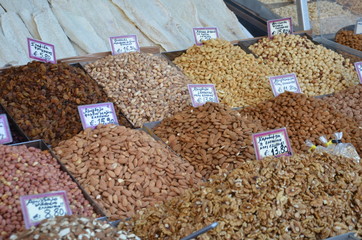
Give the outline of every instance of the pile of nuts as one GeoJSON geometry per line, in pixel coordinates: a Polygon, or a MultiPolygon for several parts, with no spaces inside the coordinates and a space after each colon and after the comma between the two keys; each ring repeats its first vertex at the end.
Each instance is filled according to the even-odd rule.
{"type": "Polygon", "coordinates": [[[350,10],[353,14],[360,15],[362,14],[362,6],[360,0],[337,0],[337,3],[341,4],[344,7],[350,10]]]}
{"type": "Polygon", "coordinates": [[[336,34],[335,41],[340,44],[345,45],[349,47],[353,48],[357,50],[362,51],[362,34],[355,34],[354,31],[350,30],[344,30],[340,31],[336,34]]]}
{"type": "Polygon", "coordinates": [[[231,107],[240,107],[255,104],[273,97],[268,78],[266,77],[277,75],[276,72],[272,72],[269,67],[264,64],[261,59],[255,58],[252,54],[248,54],[238,46],[233,46],[230,42],[220,39],[213,39],[204,42],[202,46],[195,45],[190,48],[182,55],[174,60],[174,63],[182,69],[186,75],[193,79],[193,83],[202,84],[215,84],[216,91],[221,103],[225,104],[231,107]]]}
{"type": "MultiPolygon", "coordinates": [[[[0,75],[0,90],[1,102],[9,113],[30,138],[35,139],[43,139],[48,143],[55,146],[59,141],[70,138],[81,131],[82,127],[78,111],[76,106],[106,102],[110,102],[106,95],[98,85],[85,72],[78,68],[70,66],[64,63],[56,64],[36,62],[31,62],[24,66],[10,68],[3,71],[0,75]]],[[[126,124],[126,122],[119,113],[119,124],[126,124]]]]}
{"type": "Polygon", "coordinates": [[[93,209],[89,203],[84,197],[77,185],[66,172],[62,171],[58,162],[52,156],[49,152],[39,150],[31,147],[21,146],[10,146],[0,145],[0,230],[0,239],[6,238],[12,233],[23,230],[24,226],[23,218],[21,210],[20,196],[44,193],[63,190],[67,192],[67,196],[69,200],[71,209],[74,214],[86,216],[95,216],[93,209]]]}
{"type": "Polygon", "coordinates": [[[14,234],[10,237],[10,240],[27,240],[40,239],[44,240],[67,239],[80,239],[84,240],[97,239],[104,239],[127,240],[140,240],[140,238],[133,234],[121,230],[117,230],[110,225],[94,219],[73,215],[71,216],[58,216],[51,219],[43,220],[37,227],[33,227],[20,233],[14,234]]]}
{"type": "MultiPolygon", "coordinates": [[[[10,119],[9,115],[7,115],[7,117],[11,133],[13,141],[10,143],[8,144],[11,144],[23,142],[27,141],[27,139],[25,135],[21,132],[19,130],[17,127],[15,122],[10,119]]],[[[0,114],[6,114],[6,112],[0,104],[0,114]]]]}
{"type": "Polygon", "coordinates": [[[342,90],[350,86],[357,85],[359,82],[353,64],[351,64],[349,59],[345,59],[339,54],[320,45],[315,44],[305,36],[280,34],[271,39],[267,38],[263,38],[257,43],[249,47],[250,50],[262,58],[265,64],[273,68],[281,75],[291,73],[296,73],[302,92],[309,96],[315,96],[327,94],[342,90]]]}
{"type": "Polygon", "coordinates": [[[145,132],[115,125],[99,125],[93,130],[89,128],[68,140],[61,142],[55,150],[67,168],[93,198],[105,211],[106,215],[114,219],[121,219],[133,216],[135,211],[176,196],[201,181],[201,175],[195,172],[194,167],[179,157],[166,146],[158,142],[145,132]]]}
{"type": "Polygon", "coordinates": [[[260,120],[253,121],[254,119],[246,116],[242,117],[236,110],[233,110],[221,104],[213,103],[208,102],[202,106],[196,108],[190,107],[163,121],[154,129],[154,133],[164,141],[176,152],[189,162],[206,178],[213,174],[218,173],[220,168],[230,170],[234,169],[243,162],[250,159],[255,159],[254,150],[251,137],[252,133],[257,133],[261,131],[260,120]]]}
{"type": "Polygon", "coordinates": [[[270,158],[259,161],[250,161],[241,165],[230,173],[212,177],[205,185],[187,192],[183,195],[159,205],[139,211],[135,217],[131,219],[130,223],[121,223],[120,228],[130,229],[141,238],[150,239],[179,239],[214,222],[220,223],[216,228],[201,235],[198,239],[283,239],[287,240],[296,239],[324,239],[349,232],[362,231],[362,166],[349,159],[327,155],[297,155],[290,157],[270,158]]]}
{"type": "Polygon", "coordinates": [[[343,91],[336,93],[335,93],[331,96],[330,96],[323,98],[323,100],[329,103],[333,108],[342,113],[347,117],[353,119],[357,122],[360,127],[362,127],[362,100],[361,102],[362,96],[362,86],[360,83],[359,85],[352,87],[349,88],[343,91]]]}
{"type": "Polygon", "coordinates": [[[271,130],[286,127],[291,144],[294,153],[300,153],[309,149],[305,144],[305,140],[309,140],[316,144],[321,142],[317,139],[324,134],[329,139],[334,139],[333,133],[338,132],[343,132],[343,142],[352,143],[360,155],[362,152],[362,131],[359,127],[357,122],[345,116],[332,108],[333,102],[323,100],[312,97],[308,97],[302,94],[293,93],[289,92],[285,92],[277,97],[268,101],[261,103],[254,107],[248,107],[240,110],[241,114],[250,117],[256,121],[261,121],[261,125],[267,130],[271,130]]]}
{"type": "Polygon", "coordinates": [[[107,93],[135,127],[142,127],[143,123],[157,121],[159,121],[181,110],[190,104],[190,98],[187,88],[187,84],[192,82],[176,67],[170,65],[166,58],[150,54],[133,52],[131,53],[125,53],[113,56],[108,56],[93,63],[88,64],[84,67],[90,75],[102,86],[107,93]]]}

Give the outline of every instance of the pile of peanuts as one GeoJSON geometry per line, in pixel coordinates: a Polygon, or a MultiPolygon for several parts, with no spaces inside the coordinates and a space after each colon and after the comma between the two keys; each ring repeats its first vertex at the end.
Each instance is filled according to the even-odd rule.
{"type": "Polygon", "coordinates": [[[67,192],[67,196],[69,200],[71,209],[74,214],[86,216],[95,216],[93,209],[89,203],[85,198],[75,182],[73,182],[68,174],[60,169],[59,163],[52,156],[49,152],[25,146],[10,146],[0,145],[0,230],[0,239],[7,238],[10,234],[24,229],[24,225],[20,201],[20,196],[44,193],[54,191],[59,191],[63,190],[67,192]]]}
{"type": "Polygon", "coordinates": [[[291,157],[267,158],[260,161],[249,161],[241,165],[230,173],[223,173],[217,176],[212,176],[209,182],[167,202],[140,211],[127,223],[121,223],[120,228],[128,228],[141,238],[150,239],[179,239],[214,222],[220,223],[216,228],[202,235],[197,239],[281,239],[285,240],[300,239],[324,239],[349,232],[362,232],[361,216],[362,212],[362,166],[352,160],[336,156],[316,155],[296,155],[291,157]]]}
{"type": "Polygon", "coordinates": [[[187,84],[191,82],[181,71],[168,63],[167,59],[155,55],[143,53],[134,52],[132,53],[126,53],[114,56],[108,56],[93,63],[88,64],[84,67],[90,75],[102,86],[107,93],[135,127],[142,127],[143,123],[157,121],[161,120],[181,110],[190,104],[190,98],[187,88],[187,84]]]}
{"type": "MultiPolygon", "coordinates": [[[[85,72],[78,68],[62,63],[58,64],[35,62],[31,62],[24,66],[10,68],[3,71],[0,75],[0,101],[17,123],[31,139],[44,139],[48,144],[55,145],[60,141],[70,138],[82,130],[82,126],[77,108],[77,106],[104,102],[110,102],[104,91],[85,72]]],[[[119,115],[119,124],[128,124],[120,113],[119,115]]]]}
{"type": "Polygon", "coordinates": [[[353,119],[357,122],[360,127],[362,127],[362,100],[361,102],[362,94],[362,86],[360,83],[359,85],[352,87],[349,88],[343,91],[335,93],[331,96],[325,97],[323,100],[327,102],[335,109],[343,114],[347,117],[353,119]]]}
{"type": "Polygon", "coordinates": [[[336,34],[335,41],[340,44],[345,45],[349,47],[353,48],[357,50],[362,51],[362,34],[355,34],[354,31],[350,30],[344,30],[340,31],[336,34]]]}
{"type": "Polygon", "coordinates": [[[273,97],[268,78],[266,77],[278,75],[263,63],[261,59],[255,58],[252,54],[248,54],[238,46],[233,46],[230,42],[220,39],[213,39],[204,42],[202,46],[195,45],[190,48],[182,55],[174,60],[174,63],[181,68],[186,75],[193,79],[193,83],[202,84],[215,84],[216,90],[221,103],[225,104],[231,107],[241,107],[247,105],[252,105],[273,97]]]}
{"type": "Polygon", "coordinates": [[[114,219],[121,219],[133,216],[136,211],[158,202],[166,200],[178,195],[201,180],[201,175],[195,172],[194,167],[180,158],[166,146],[158,142],[145,132],[115,125],[109,124],[107,125],[99,125],[93,130],[89,128],[68,140],[61,142],[55,151],[67,168],[93,198],[105,211],[108,216],[114,219]]]}
{"type": "Polygon", "coordinates": [[[286,127],[291,144],[294,153],[301,153],[309,149],[305,144],[305,140],[310,140],[315,144],[320,143],[318,138],[324,134],[328,139],[334,139],[333,134],[336,132],[343,132],[343,141],[347,143],[352,143],[360,155],[362,152],[362,131],[359,127],[358,123],[352,119],[346,117],[341,113],[333,109],[333,102],[305,96],[304,94],[285,92],[277,97],[252,107],[248,107],[240,110],[240,114],[250,117],[256,121],[261,121],[261,124],[265,130],[271,130],[286,127]]]}
{"type": "Polygon", "coordinates": [[[80,239],[84,240],[99,239],[132,240],[140,240],[140,238],[133,234],[122,230],[118,230],[114,228],[110,225],[102,222],[95,219],[73,215],[71,216],[58,216],[54,218],[50,219],[43,220],[37,227],[33,227],[17,234],[13,234],[10,238],[10,240],[29,240],[38,239],[45,240],[68,239],[80,239]]]}
{"type": "Polygon", "coordinates": [[[274,37],[272,40],[268,38],[263,38],[257,43],[250,46],[249,49],[258,56],[263,59],[264,63],[269,66],[274,68],[280,75],[291,73],[296,73],[302,92],[309,96],[313,96],[329,94],[338,91],[342,90],[359,83],[358,77],[354,68],[349,59],[345,59],[339,54],[320,45],[316,45],[305,36],[295,35],[286,35],[282,34],[274,37]]]}
{"type": "Polygon", "coordinates": [[[163,121],[154,129],[154,133],[164,141],[176,152],[189,162],[206,178],[213,174],[219,173],[219,169],[226,169],[231,170],[237,168],[239,164],[250,159],[255,159],[254,150],[251,137],[252,133],[257,133],[261,131],[260,121],[246,116],[242,117],[238,112],[220,104],[210,102],[196,108],[190,107],[163,121]]]}

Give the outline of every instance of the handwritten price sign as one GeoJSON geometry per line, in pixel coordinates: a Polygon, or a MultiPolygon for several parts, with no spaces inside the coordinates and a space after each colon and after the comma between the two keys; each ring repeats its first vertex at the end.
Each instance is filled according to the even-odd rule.
{"type": "Polygon", "coordinates": [[[291,74],[282,75],[278,76],[269,77],[269,80],[275,97],[282,93],[286,91],[298,93],[301,93],[301,90],[296,76],[295,73],[291,73],[291,74]]]}
{"type": "Polygon", "coordinates": [[[216,27],[210,27],[206,28],[193,28],[193,31],[196,45],[202,45],[202,41],[210,40],[211,39],[215,39],[219,37],[218,30],[216,27]]]}
{"type": "Polygon", "coordinates": [[[362,84],[362,62],[358,62],[354,63],[359,79],[361,84],[362,84]]]}
{"type": "Polygon", "coordinates": [[[267,21],[268,35],[269,38],[273,38],[273,36],[280,34],[292,34],[293,32],[292,19],[290,18],[285,18],[281,19],[271,20],[267,21]]]}
{"type": "Polygon", "coordinates": [[[219,103],[219,101],[214,84],[188,84],[188,88],[193,106],[196,107],[200,106],[206,103],[207,102],[214,102],[219,103]]]}
{"type": "Polygon", "coordinates": [[[13,141],[9,126],[8,121],[6,114],[0,114],[0,144],[4,144],[9,143],[13,141]]]}
{"type": "Polygon", "coordinates": [[[20,198],[21,206],[26,228],[31,228],[29,227],[36,226],[40,222],[45,219],[53,218],[57,216],[71,215],[72,214],[67,197],[65,191],[56,191],[58,192],[53,192],[42,194],[22,196],[20,198]]]}
{"type": "Polygon", "coordinates": [[[254,134],[252,135],[254,148],[255,149],[256,157],[259,160],[265,157],[269,156],[273,156],[277,157],[282,156],[288,156],[292,155],[292,151],[289,139],[286,128],[283,128],[270,131],[254,134]]]}
{"type": "Polygon", "coordinates": [[[124,35],[126,36],[122,36],[110,37],[110,42],[112,51],[112,55],[115,55],[128,52],[136,52],[140,51],[140,48],[137,37],[136,35],[124,35]]]}
{"type": "Polygon", "coordinates": [[[34,39],[28,38],[27,37],[28,45],[28,49],[29,57],[43,62],[50,62],[55,64],[56,62],[56,58],[54,45],[39,41],[34,39]]]}
{"type": "Polygon", "coordinates": [[[109,102],[107,103],[101,103],[97,104],[87,105],[78,106],[78,111],[81,118],[83,129],[90,128],[88,127],[95,128],[97,125],[102,124],[118,124],[118,121],[117,116],[115,112],[113,103],[109,102]]]}

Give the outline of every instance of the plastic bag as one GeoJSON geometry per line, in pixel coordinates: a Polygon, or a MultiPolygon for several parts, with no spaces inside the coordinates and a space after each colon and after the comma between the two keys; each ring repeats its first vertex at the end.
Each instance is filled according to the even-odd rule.
{"type": "Polygon", "coordinates": [[[323,146],[318,145],[320,146],[318,146],[314,145],[310,140],[306,140],[305,143],[309,148],[309,151],[317,152],[319,153],[326,152],[327,150],[327,148],[323,146]]]}
{"type": "Polygon", "coordinates": [[[332,154],[339,156],[341,156],[355,160],[358,163],[360,163],[360,158],[356,150],[352,144],[350,143],[342,143],[341,138],[342,140],[343,134],[342,132],[337,132],[333,135],[335,136],[335,140],[333,140],[333,143],[336,144],[336,145],[332,154]]]}
{"type": "Polygon", "coordinates": [[[336,146],[336,143],[335,145],[331,139],[329,142],[325,136],[321,136],[320,135],[319,140],[322,142],[326,149],[325,152],[332,154],[333,154],[335,146],[336,146]]]}

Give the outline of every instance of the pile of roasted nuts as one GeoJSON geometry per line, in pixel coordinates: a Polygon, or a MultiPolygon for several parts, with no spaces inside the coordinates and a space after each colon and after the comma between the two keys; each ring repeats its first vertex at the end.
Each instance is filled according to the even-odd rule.
{"type": "Polygon", "coordinates": [[[291,157],[271,158],[260,161],[249,161],[241,165],[230,173],[226,173],[211,177],[208,183],[162,204],[139,211],[129,222],[121,223],[119,228],[124,229],[128,228],[141,238],[152,239],[179,239],[214,222],[220,223],[216,228],[201,235],[200,239],[300,239],[324,239],[345,233],[361,230],[362,226],[361,218],[362,210],[362,166],[352,160],[328,155],[316,155],[296,155],[291,157]]]}
{"type": "Polygon", "coordinates": [[[355,34],[355,32],[351,30],[344,30],[340,31],[336,34],[335,41],[340,44],[345,45],[349,47],[353,48],[357,50],[362,51],[362,34],[355,34]]]}
{"type": "Polygon", "coordinates": [[[61,142],[55,151],[67,168],[93,198],[105,211],[107,215],[115,219],[122,219],[133,216],[136,211],[161,201],[169,199],[180,194],[185,190],[198,183],[201,179],[201,174],[195,172],[194,167],[179,157],[165,145],[158,142],[145,132],[115,125],[99,125],[93,130],[89,128],[68,140],[61,142]]]}
{"type": "Polygon", "coordinates": [[[353,14],[360,15],[362,14],[362,6],[360,1],[358,0],[337,0],[337,3],[341,4],[344,7],[350,10],[353,14]]]}
{"type": "Polygon", "coordinates": [[[250,117],[244,116],[228,107],[221,104],[213,103],[209,103],[197,108],[190,107],[163,121],[154,129],[154,133],[170,146],[174,151],[178,153],[195,167],[197,171],[207,178],[212,174],[218,173],[220,168],[231,170],[237,168],[239,164],[247,160],[255,159],[254,150],[252,142],[251,135],[261,131],[260,120],[255,120],[250,117]]]}
{"type": "Polygon", "coordinates": [[[108,95],[122,111],[135,127],[142,127],[143,123],[157,121],[161,120],[181,110],[190,104],[190,98],[187,88],[187,84],[191,82],[181,71],[168,63],[167,59],[150,54],[134,52],[132,53],[126,53],[113,56],[108,56],[95,62],[87,64],[85,68],[90,75],[102,86],[108,95]]]}
{"type": "Polygon", "coordinates": [[[127,240],[140,240],[140,238],[133,234],[121,230],[117,230],[109,224],[94,219],[73,215],[71,216],[58,216],[52,219],[47,219],[42,221],[37,227],[33,227],[22,232],[14,234],[10,237],[10,240],[27,240],[40,239],[44,240],[67,239],[80,239],[84,240],[97,239],[104,239],[127,240]]]}
{"type": "Polygon", "coordinates": [[[264,64],[275,70],[280,75],[291,73],[295,73],[303,93],[309,96],[315,96],[328,94],[348,88],[359,83],[357,74],[353,65],[349,59],[345,59],[339,54],[320,45],[315,44],[305,36],[295,35],[288,35],[280,34],[271,39],[267,38],[263,38],[257,43],[250,46],[249,49],[258,56],[263,59],[264,64]]]}
{"type": "Polygon", "coordinates": [[[352,143],[360,155],[362,148],[362,131],[356,121],[345,116],[333,108],[331,102],[312,97],[308,97],[303,94],[286,92],[275,98],[259,104],[254,107],[249,107],[239,110],[240,113],[256,121],[261,121],[262,127],[266,130],[271,130],[286,127],[291,144],[294,153],[302,153],[309,149],[305,144],[305,140],[309,140],[316,144],[319,143],[318,137],[325,135],[328,139],[334,139],[333,134],[336,132],[343,132],[343,141],[347,143],[352,143]]]}
{"type": "Polygon", "coordinates": [[[24,229],[24,225],[20,202],[20,196],[44,193],[54,191],[59,191],[63,190],[67,192],[67,196],[69,200],[71,209],[74,214],[96,217],[92,207],[84,197],[77,185],[66,172],[62,171],[58,162],[52,156],[49,152],[39,150],[31,147],[21,146],[10,146],[0,145],[0,200],[0,238],[7,238],[10,234],[24,229]]]}
{"type": "Polygon", "coordinates": [[[361,100],[362,94],[362,85],[358,85],[353,87],[351,87],[343,91],[335,93],[331,96],[330,96],[323,98],[323,100],[329,103],[334,109],[343,114],[347,117],[353,119],[358,123],[361,128],[362,126],[362,104],[361,100]]]}
{"type": "Polygon", "coordinates": [[[195,45],[190,48],[182,55],[174,60],[174,63],[182,69],[184,73],[192,79],[194,84],[215,84],[217,94],[221,102],[231,107],[239,107],[247,105],[252,105],[273,97],[268,78],[270,76],[279,75],[275,72],[272,72],[270,68],[264,64],[261,59],[255,58],[252,54],[248,54],[238,46],[233,46],[230,42],[220,39],[213,39],[205,42],[202,46],[195,45]]]}
{"type": "MultiPolygon", "coordinates": [[[[80,118],[78,113],[77,106],[104,102],[108,102],[109,100],[101,88],[82,70],[64,63],[56,64],[36,62],[31,62],[24,66],[10,68],[3,71],[0,75],[0,90],[1,102],[18,124],[31,139],[43,139],[52,145],[56,145],[59,141],[67,139],[79,133],[82,129],[80,118]]],[[[124,118],[119,113],[119,122],[122,124],[127,124],[124,118]]]]}

